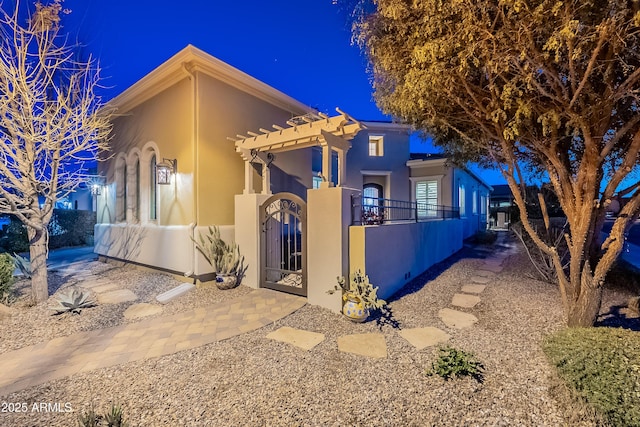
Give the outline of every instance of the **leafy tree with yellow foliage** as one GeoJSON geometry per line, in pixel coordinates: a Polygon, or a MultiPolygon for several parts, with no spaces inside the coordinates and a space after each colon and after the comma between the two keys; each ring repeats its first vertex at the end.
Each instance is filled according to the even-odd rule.
{"type": "Polygon", "coordinates": [[[520,212],[523,226],[536,244],[552,258],[557,272],[563,306],[569,326],[589,326],[595,323],[600,309],[604,278],[623,248],[625,231],[638,216],[640,205],[640,183],[636,176],[640,146],[640,116],[638,101],[640,90],[640,1],[630,0],[375,0],[369,13],[361,12],[354,26],[354,36],[369,58],[374,79],[375,99],[384,112],[403,119],[434,136],[434,140],[458,161],[475,161],[498,168],[508,183],[520,212]],[[523,168],[540,173],[549,180],[568,219],[568,231],[565,236],[570,254],[569,266],[564,268],[555,250],[534,229],[527,215],[525,199],[525,175],[523,168]],[[615,195],[628,195],[630,200],[621,211],[609,235],[601,240],[606,207],[615,195]]]}

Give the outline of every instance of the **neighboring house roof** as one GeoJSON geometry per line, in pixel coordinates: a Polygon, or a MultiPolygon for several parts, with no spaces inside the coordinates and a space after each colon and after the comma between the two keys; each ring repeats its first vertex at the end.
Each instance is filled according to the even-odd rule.
{"type": "Polygon", "coordinates": [[[361,119],[360,123],[364,124],[367,130],[374,131],[380,131],[389,130],[406,132],[410,132],[412,129],[411,125],[405,124],[386,121],[362,121],[361,119]]]}
{"type": "Polygon", "coordinates": [[[290,111],[296,115],[302,115],[315,110],[278,90],[235,68],[192,45],[188,45],[180,51],[109,102],[109,105],[117,108],[119,113],[125,113],[151,98],[181,80],[189,76],[195,71],[199,71],[267,102],[277,107],[290,111]]]}
{"type": "MultiPolygon", "coordinates": [[[[416,167],[422,165],[427,162],[437,164],[443,164],[448,160],[447,156],[439,153],[410,153],[409,159],[406,163],[408,167],[416,167]]],[[[469,169],[467,168],[460,168],[470,175],[479,182],[491,191],[493,191],[493,187],[487,183],[480,177],[469,169]]]]}
{"type": "Polygon", "coordinates": [[[496,199],[503,198],[508,199],[512,197],[512,194],[510,189],[508,185],[504,184],[500,184],[502,185],[494,185],[493,187],[493,191],[491,195],[491,198],[496,199]]]}
{"type": "Polygon", "coordinates": [[[442,159],[446,159],[447,157],[441,154],[435,153],[410,153],[410,161],[413,160],[427,160],[442,159]]]}

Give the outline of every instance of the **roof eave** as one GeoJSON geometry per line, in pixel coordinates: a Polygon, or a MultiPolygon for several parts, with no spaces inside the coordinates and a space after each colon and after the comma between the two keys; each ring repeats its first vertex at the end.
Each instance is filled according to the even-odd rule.
{"type": "Polygon", "coordinates": [[[275,106],[291,112],[298,116],[315,110],[306,105],[228,64],[191,45],[189,45],[183,49],[110,101],[107,105],[117,108],[119,113],[126,113],[184,78],[188,77],[192,71],[199,71],[242,91],[265,101],[275,106]]]}

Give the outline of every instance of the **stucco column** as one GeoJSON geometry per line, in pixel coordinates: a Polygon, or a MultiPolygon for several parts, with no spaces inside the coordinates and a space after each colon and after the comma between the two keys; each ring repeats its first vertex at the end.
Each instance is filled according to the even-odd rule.
{"type": "Polygon", "coordinates": [[[346,155],[347,151],[342,149],[336,149],[338,156],[338,175],[337,186],[342,187],[346,182],[346,155]]]}
{"type": "Polygon", "coordinates": [[[241,254],[245,257],[245,263],[248,267],[242,283],[250,287],[255,288],[259,288],[260,250],[260,206],[271,196],[267,195],[254,193],[252,194],[235,195],[235,214],[234,218],[235,228],[235,241],[239,246],[241,254]]]}
{"type": "Polygon", "coordinates": [[[269,165],[265,164],[267,163],[262,163],[262,192],[260,192],[264,195],[270,195],[272,194],[270,184],[270,170],[269,165]]]}
{"type": "Polygon", "coordinates": [[[244,174],[244,178],[245,182],[243,194],[251,194],[255,193],[253,182],[253,168],[251,162],[245,160],[244,174]]]}
{"type": "Polygon", "coordinates": [[[326,143],[322,145],[322,174],[324,179],[322,183],[320,183],[320,188],[328,188],[332,186],[332,148],[330,144],[326,143]]]}
{"type": "Polygon", "coordinates": [[[351,221],[351,194],[358,194],[357,190],[340,187],[329,188],[311,189],[307,191],[307,254],[308,300],[310,304],[322,306],[338,313],[342,308],[341,292],[335,292],[332,296],[326,293],[337,283],[336,278],[340,276],[348,277],[349,271],[349,228],[351,221]]]}

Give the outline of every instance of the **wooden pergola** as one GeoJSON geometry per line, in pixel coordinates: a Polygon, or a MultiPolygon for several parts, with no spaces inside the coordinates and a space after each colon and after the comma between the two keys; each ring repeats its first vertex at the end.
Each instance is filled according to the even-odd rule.
{"type": "Polygon", "coordinates": [[[274,153],[306,148],[316,146],[322,147],[322,171],[323,181],[320,186],[324,188],[331,186],[332,166],[331,160],[333,151],[337,152],[338,158],[338,186],[342,186],[346,181],[346,154],[350,147],[350,140],[365,126],[347,114],[336,108],[339,115],[330,117],[322,113],[311,113],[301,116],[294,117],[286,122],[289,127],[283,127],[273,124],[274,130],[259,129],[259,133],[248,131],[248,136],[237,134],[235,138],[227,138],[235,142],[236,150],[242,157],[245,162],[245,194],[254,193],[253,182],[253,169],[250,163],[257,162],[262,163],[262,194],[270,194],[270,180],[269,165],[274,159],[274,153]]]}

